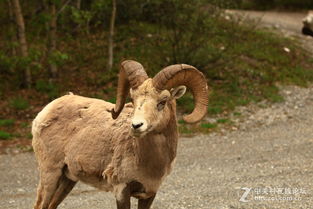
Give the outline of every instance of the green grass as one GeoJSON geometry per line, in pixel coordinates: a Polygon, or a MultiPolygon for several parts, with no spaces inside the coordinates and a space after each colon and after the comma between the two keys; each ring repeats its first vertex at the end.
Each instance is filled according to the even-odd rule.
{"type": "Polygon", "coordinates": [[[11,139],[13,135],[7,132],[0,130],[0,140],[7,140],[11,139]]]}
{"type": "Polygon", "coordinates": [[[183,119],[179,119],[181,120],[178,120],[178,124],[184,125],[187,124],[183,119]]]}
{"type": "Polygon", "coordinates": [[[225,118],[220,118],[222,119],[218,119],[217,122],[218,123],[225,124],[223,123],[228,123],[231,121],[229,119],[225,118]]]}
{"type": "Polygon", "coordinates": [[[33,137],[31,133],[29,133],[25,136],[29,139],[32,139],[33,137]]]}
{"type": "Polygon", "coordinates": [[[16,120],[10,119],[0,119],[0,127],[12,127],[14,125],[15,121],[16,120]]]}
{"type": "Polygon", "coordinates": [[[107,99],[107,101],[112,103],[115,104],[116,103],[116,99],[117,98],[113,97],[109,99],[107,99]]]}
{"type": "Polygon", "coordinates": [[[183,134],[187,134],[188,135],[194,133],[194,130],[185,125],[180,125],[178,128],[180,133],[183,134]]]}
{"type": "Polygon", "coordinates": [[[201,123],[200,127],[203,128],[208,129],[212,129],[217,127],[217,124],[215,123],[201,123]]]}
{"type": "Polygon", "coordinates": [[[13,109],[20,110],[25,110],[29,108],[30,106],[28,101],[22,97],[15,97],[10,100],[10,105],[13,109]]]}
{"type": "Polygon", "coordinates": [[[45,93],[47,94],[50,99],[52,99],[56,98],[59,94],[58,86],[52,83],[51,83],[41,79],[36,81],[35,89],[40,92],[45,93]]]}
{"type": "Polygon", "coordinates": [[[177,100],[177,103],[179,107],[183,107],[185,112],[192,112],[192,111],[194,108],[194,101],[192,95],[190,93],[186,93],[184,96],[177,100]]]}
{"type": "Polygon", "coordinates": [[[21,128],[25,128],[30,127],[30,124],[26,122],[22,122],[20,125],[21,128]]]}

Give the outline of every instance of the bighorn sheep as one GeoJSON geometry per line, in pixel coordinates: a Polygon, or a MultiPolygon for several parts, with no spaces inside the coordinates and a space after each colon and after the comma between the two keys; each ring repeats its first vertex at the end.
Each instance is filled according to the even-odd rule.
{"type": "Polygon", "coordinates": [[[161,71],[152,79],[148,77],[142,65],[134,61],[128,60],[121,63],[117,92],[117,100],[115,105],[102,100],[77,96],[72,94],[63,96],[49,103],[37,116],[34,120],[32,129],[33,139],[32,143],[39,166],[40,180],[38,187],[35,209],[55,209],[72,189],[79,180],[105,191],[112,191],[115,195],[118,209],[130,209],[130,197],[138,198],[138,209],[149,209],[161,183],[170,172],[172,164],[176,156],[178,136],[176,116],[176,99],[184,95],[187,86],[191,91],[195,99],[195,107],[192,113],[182,118],[187,122],[193,123],[202,119],[207,112],[208,96],[208,90],[206,80],[202,73],[192,66],[184,64],[179,64],[168,66],[161,71]],[[133,103],[124,104],[129,93],[133,103]]]}
{"type": "Polygon", "coordinates": [[[302,32],[304,35],[308,35],[313,37],[313,10],[309,11],[307,16],[302,20],[303,24],[302,32]]]}

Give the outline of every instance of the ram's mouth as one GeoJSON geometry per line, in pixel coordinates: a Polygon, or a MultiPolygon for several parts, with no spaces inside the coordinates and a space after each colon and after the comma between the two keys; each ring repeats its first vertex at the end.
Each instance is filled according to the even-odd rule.
{"type": "Polygon", "coordinates": [[[139,138],[145,137],[144,136],[148,133],[146,131],[142,132],[137,131],[133,131],[133,136],[139,138]]]}
{"type": "Polygon", "coordinates": [[[133,128],[131,129],[132,131],[133,136],[138,137],[143,137],[151,131],[152,127],[151,125],[147,127],[148,128],[142,131],[139,129],[133,129],[133,128]]]}

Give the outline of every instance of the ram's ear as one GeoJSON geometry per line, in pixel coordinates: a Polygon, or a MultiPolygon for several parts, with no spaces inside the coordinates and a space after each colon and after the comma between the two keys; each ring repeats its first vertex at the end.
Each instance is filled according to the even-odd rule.
{"type": "Polygon", "coordinates": [[[177,99],[181,97],[185,94],[186,90],[186,86],[182,86],[184,85],[180,86],[179,86],[175,88],[171,89],[170,94],[171,92],[171,97],[175,99],[177,99]]]}

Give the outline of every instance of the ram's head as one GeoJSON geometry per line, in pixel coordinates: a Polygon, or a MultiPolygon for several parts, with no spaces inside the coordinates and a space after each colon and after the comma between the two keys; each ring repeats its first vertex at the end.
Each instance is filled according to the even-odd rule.
{"type": "Polygon", "coordinates": [[[190,89],[195,100],[195,107],[192,113],[183,117],[184,120],[188,123],[194,123],[202,119],[207,114],[208,96],[208,89],[206,80],[202,73],[192,66],[184,64],[178,64],[169,66],[163,69],[152,79],[148,77],[142,65],[135,61],[127,60],[121,63],[117,92],[117,99],[115,107],[112,111],[112,115],[113,119],[116,119],[122,110],[124,106],[127,96],[130,95],[134,107],[131,126],[135,134],[142,135],[154,131],[163,130],[167,126],[171,116],[171,111],[173,111],[175,100],[184,95],[186,88],[190,89]]]}

